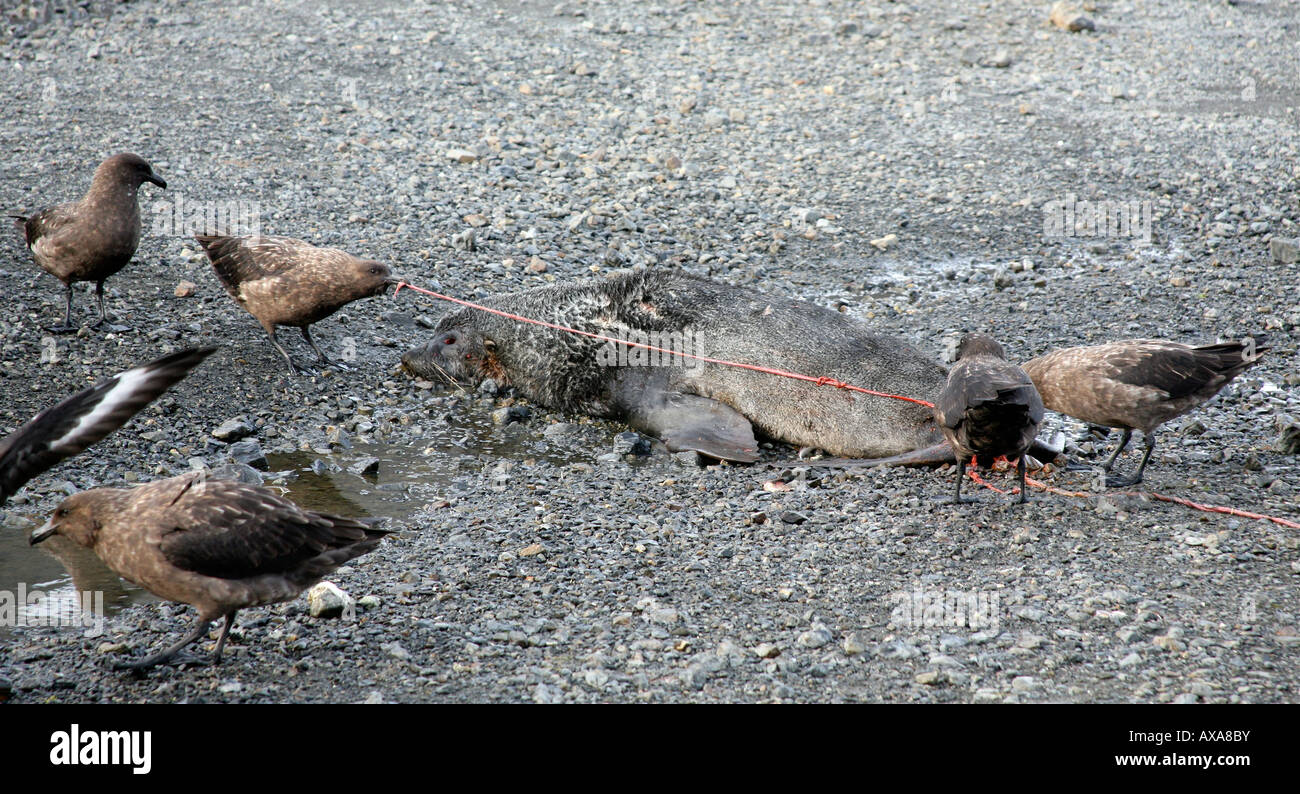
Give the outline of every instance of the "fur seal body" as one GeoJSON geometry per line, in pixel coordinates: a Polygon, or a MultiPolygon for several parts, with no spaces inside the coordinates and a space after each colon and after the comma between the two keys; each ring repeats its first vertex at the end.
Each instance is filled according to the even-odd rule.
{"type": "MultiPolygon", "coordinates": [[[[625,420],[640,431],[659,437],[674,451],[694,450],[719,459],[750,463],[758,458],[753,428],[785,442],[851,457],[890,456],[943,442],[929,407],[742,369],[683,359],[547,329],[467,308],[443,316],[431,341],[403,355],[404,368],[416,376],[474,382],[490,377],[551,408],[625,420]]],[[[947,370],[905,342],[870,331],[864,323],[807,302],[767,296],[746,289],[674,272],[643,271],[621,274],[602,282],[542,288],[486,300],[486,305],[536,319],[703,356],[834,378],[863,388],[930,400],[944,387],[947,370]]]]}
{"type": "Polygon", "coordinates": [[[974,458],[1016,457],[1020,486],[1020,503],[1027,501],[1025,454],[1033,444],[1044,416],[1044,404],[1030,378],[1023,370],[1007,361],[1003,347],[985,334],[969,334],[960,341],[958,359],[951,371],[946,385],[936,401],[935,412],[941,431],[955,452],[958,463],[956,503],[962,502],[961,486],[967,464],[974,458]]]}
{"type": "Polygon", "coordinates": [[[1092,424],[1123,429],[1122,442],[1103,467],[1108,473],[1136,430],[1143,431],[1145,450],[1136,473],[1129,477],[1110,477],[1107,485],[1126,487],[1140,482],[1155,445],[1156,427],[1206,402],[1243,371],[1255,364],[1267,349],[1264,336],[1243,341],[1194,347],[1172,341],[1143,339],[1056,350],[1026,362],[1022,367],[1034,382],[1047,408],[1092,424]]]}
{"type": "Polygon", "coordinates": [[[339,249],[317,247],[295,238],[257,235],[245,237],[197,235],[195,239],[202,245],[220,282],[231,297],[261,324],[277,351],[286,359],[294,375],[301,371],[275,336],[277,326],[298,327],[322,365],[341,366],[327,358],[310,336],[309,326],[329,316],[350,302],[382,293],[393,281],[389,267],[377,261],[361,259],[339,249]]]}
{"type": "Polygon", "coordinates": [[[123,152],[105,160],[96,168],[89,191],[78,201],[47,208],[30,217],[12,216],[37,264],[65,284],[65,317],[63,325],[49,328],[53,332],[66,333],[78,330],[71,323],[72,283],[94,281],[101,316],[92,328],[106,322],[103,292],[104,281],[127,265],[137,249],[141,233],[141,219],[137,199],[138,188],[146,181],[165,189],[167,183],[154,173],[150,164],[138,155],[123,152]]]}

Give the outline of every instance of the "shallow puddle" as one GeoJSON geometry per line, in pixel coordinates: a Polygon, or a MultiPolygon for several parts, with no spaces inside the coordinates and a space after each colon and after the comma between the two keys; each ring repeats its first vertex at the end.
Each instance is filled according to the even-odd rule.
{"type": "MultiPolygon", "coordinates": [[[[266,483],[306,509],[359,518],[404,518],[438,499],[457,478],[480,477],[498,461],[543,460],[561,466],[576,462],[593,462],[600,449],[574,454],[572,446],[556,446],[539,437],[540,428],[530,423],[500,428],[491,421],[489,408],[475,405],[456,410],[453,422],[423,428],[409,444],[357,444],[328,453],[313,451],[267,454],[270,470],[264,473],[266,483]],[[378,466],[365,474],[348,471],[367,459],[378,459],[378,466]]],[[[17,506],[0,510],[8,525],[0,528],[0,638],[8,635],[13,626],[59,625],[80,630],[93,623],[82,615],[82,605],[90,606],[94,615],[111,616],[130,604],[157,601],[149,592],[122,580],[89,551],[57,536],[34,547],[28,545],[27,536],[47,518],[17,506]]]]}

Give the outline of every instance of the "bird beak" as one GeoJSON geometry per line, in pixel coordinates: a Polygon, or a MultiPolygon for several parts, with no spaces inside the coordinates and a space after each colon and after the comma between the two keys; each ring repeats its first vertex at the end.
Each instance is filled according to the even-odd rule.
{"type": "Polygon", "coordinates": [[[151,174],[146,177],[146,180],[162,188],[166,189],[167,186],[166,181],[154,174],[151,174]]]}
{"type": "Polygon", "coordinates": [[[33,531],[29,537],[29,545],[35,545],[41,542],[56,533],[57,526],[51,517],[44,525],[33,531]]]}

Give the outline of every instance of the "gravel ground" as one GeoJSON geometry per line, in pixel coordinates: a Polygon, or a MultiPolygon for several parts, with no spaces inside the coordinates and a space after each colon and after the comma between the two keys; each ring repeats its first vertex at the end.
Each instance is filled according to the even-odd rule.
{"type": "MultiPolygon", "coordinates": [[[[1143,336],[1202,342],[1266,331],[1273,350],[1207,407],[1166,427],[1144,487],[1163,493],[1299,519],[1297,457],[1279,450],[1279,431],[1298,417],[1296,266],[1273,262],[1300,233],[1300,83],[1295,2],[1127,2],[1088,8],[1096,30],[1074,34],[1049,25],[1047,3],[487,2],[209,3],[149,0],[39,16],[29,3],[2,3],[0,205],[14,213],[77,197],[102,156],[132,150],[149,158],[170,189],[142,189],[147,224],[136,262],[108,283],[115,328],[49,339],[41,328],[62,316],[61,285],[36,268],[14,234],[0,249],[0,433],[91,381],[178,347],[219,342],[226,347],[119,434],[29,485],[3,512],[4,532],[21,537],[67,492],[270,457],[265,479],[317,508],[350,503],[393,516],[394,537],[331,579],[363,602],[354,621],[311,619],[304,601],[244,612],[219,668],[162,669],[141,680],[109,670],[113,659],[173,640],[192,620],[192,609],[139,602],[113,614],[99,637],[68,628],[13,629],[0,647],[0,670],[17,702],[258,701],[941,701],[1296,702],[1299,683],[1298,533],[1281,526],[1128,497],[1039,497],[1024,508],[986,490],[977,505],[947,506],[953,471],[787,471],[788,491],[764,487],[774,470],[702,466],[662,450],[627,458],[626,427],[543,411],[499,427],[489,418],[516,398],[416,384],[396,371],[399,354],[422,339],[442,307],[410,294],[356,303],[318,326],[316,339],[360,368],[294,379],[251,318],[230,303],[177,219],[232,200],[255,208],[262,232],[293,235],[389,262],[412,279],[470,298],[638,266],[676,268],[836,307],[940,356],[956,332],[985,329],[1021,359],[1058,346],[1143,336]],[[1068,199],[1149,203],[1151,236],[1050,234],[1046,206],[1068,199]],[[235,449],[211,433],[234,418],[254,433],[235,449]],[[370,454],[381,459],[379,482],[344,471],[370,454]]],[[[44,553],[11,543],[2,562],[7,583],[44,553]]],[[[80,290],[73,311],[88,324],[94,296],[80,290]]],[[[1055,484],[1087,489],[1088,476],[1060,473],[1055,484]]]]}

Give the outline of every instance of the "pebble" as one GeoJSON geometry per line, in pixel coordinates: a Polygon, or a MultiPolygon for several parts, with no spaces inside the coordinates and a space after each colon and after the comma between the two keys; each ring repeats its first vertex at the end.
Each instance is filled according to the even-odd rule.
{"type": "Polygon", "coordinates": [[[1270,242],[1270,253],[1274,262],[1280,264],[1294,264],[1300,261],[1300,238],[1284,238],[1274,236],[1270,242]]]}
{"type": "Polygon", "coordinates": [[[761,643],[753,648],[753,652],[760,658],[767,659],[773,659],[779,656],[781,652],[780,648],[776,645],[771,643],[761,643]]]}
{"type": "Polygon", "coordinates": [[[231,443],[226,449],[226,454],[234,463],[246,465],[264,471],[269,470],[269,462],[259,443],[252,439],[231,443]]]}
{"type": "Polygon", "coordinates": [[[819,648],[825,646],[833,640],[833,635],[829,630],[823,627],[818,627],[800,634],[796,640],[796,644],[802,647],[811,648],[819,648]]]}
{"type": "Polygon", "coordinates": [[[226,420],[213,430],[211,435],[216,439],[227,442],[234,442],[257,434],[256,428],[241,419],[232,418],[226,420]]]}
{"type": "Polygon", "coordinates": [[[1052,4],[1049,14],[1049,20],[1057,27],[1072,32],[1091,31],[1095,30],[1095,24],[1091,18],[1069,3],[1062,0],[1052,4]]]}
{"type": "Polygon", "coordinates": [[[356,605],[353,599],[336,585],[326,580],[313,586],[307,593],[309,615],[316,618],[329,619],[342,617],[356,605]]]}

